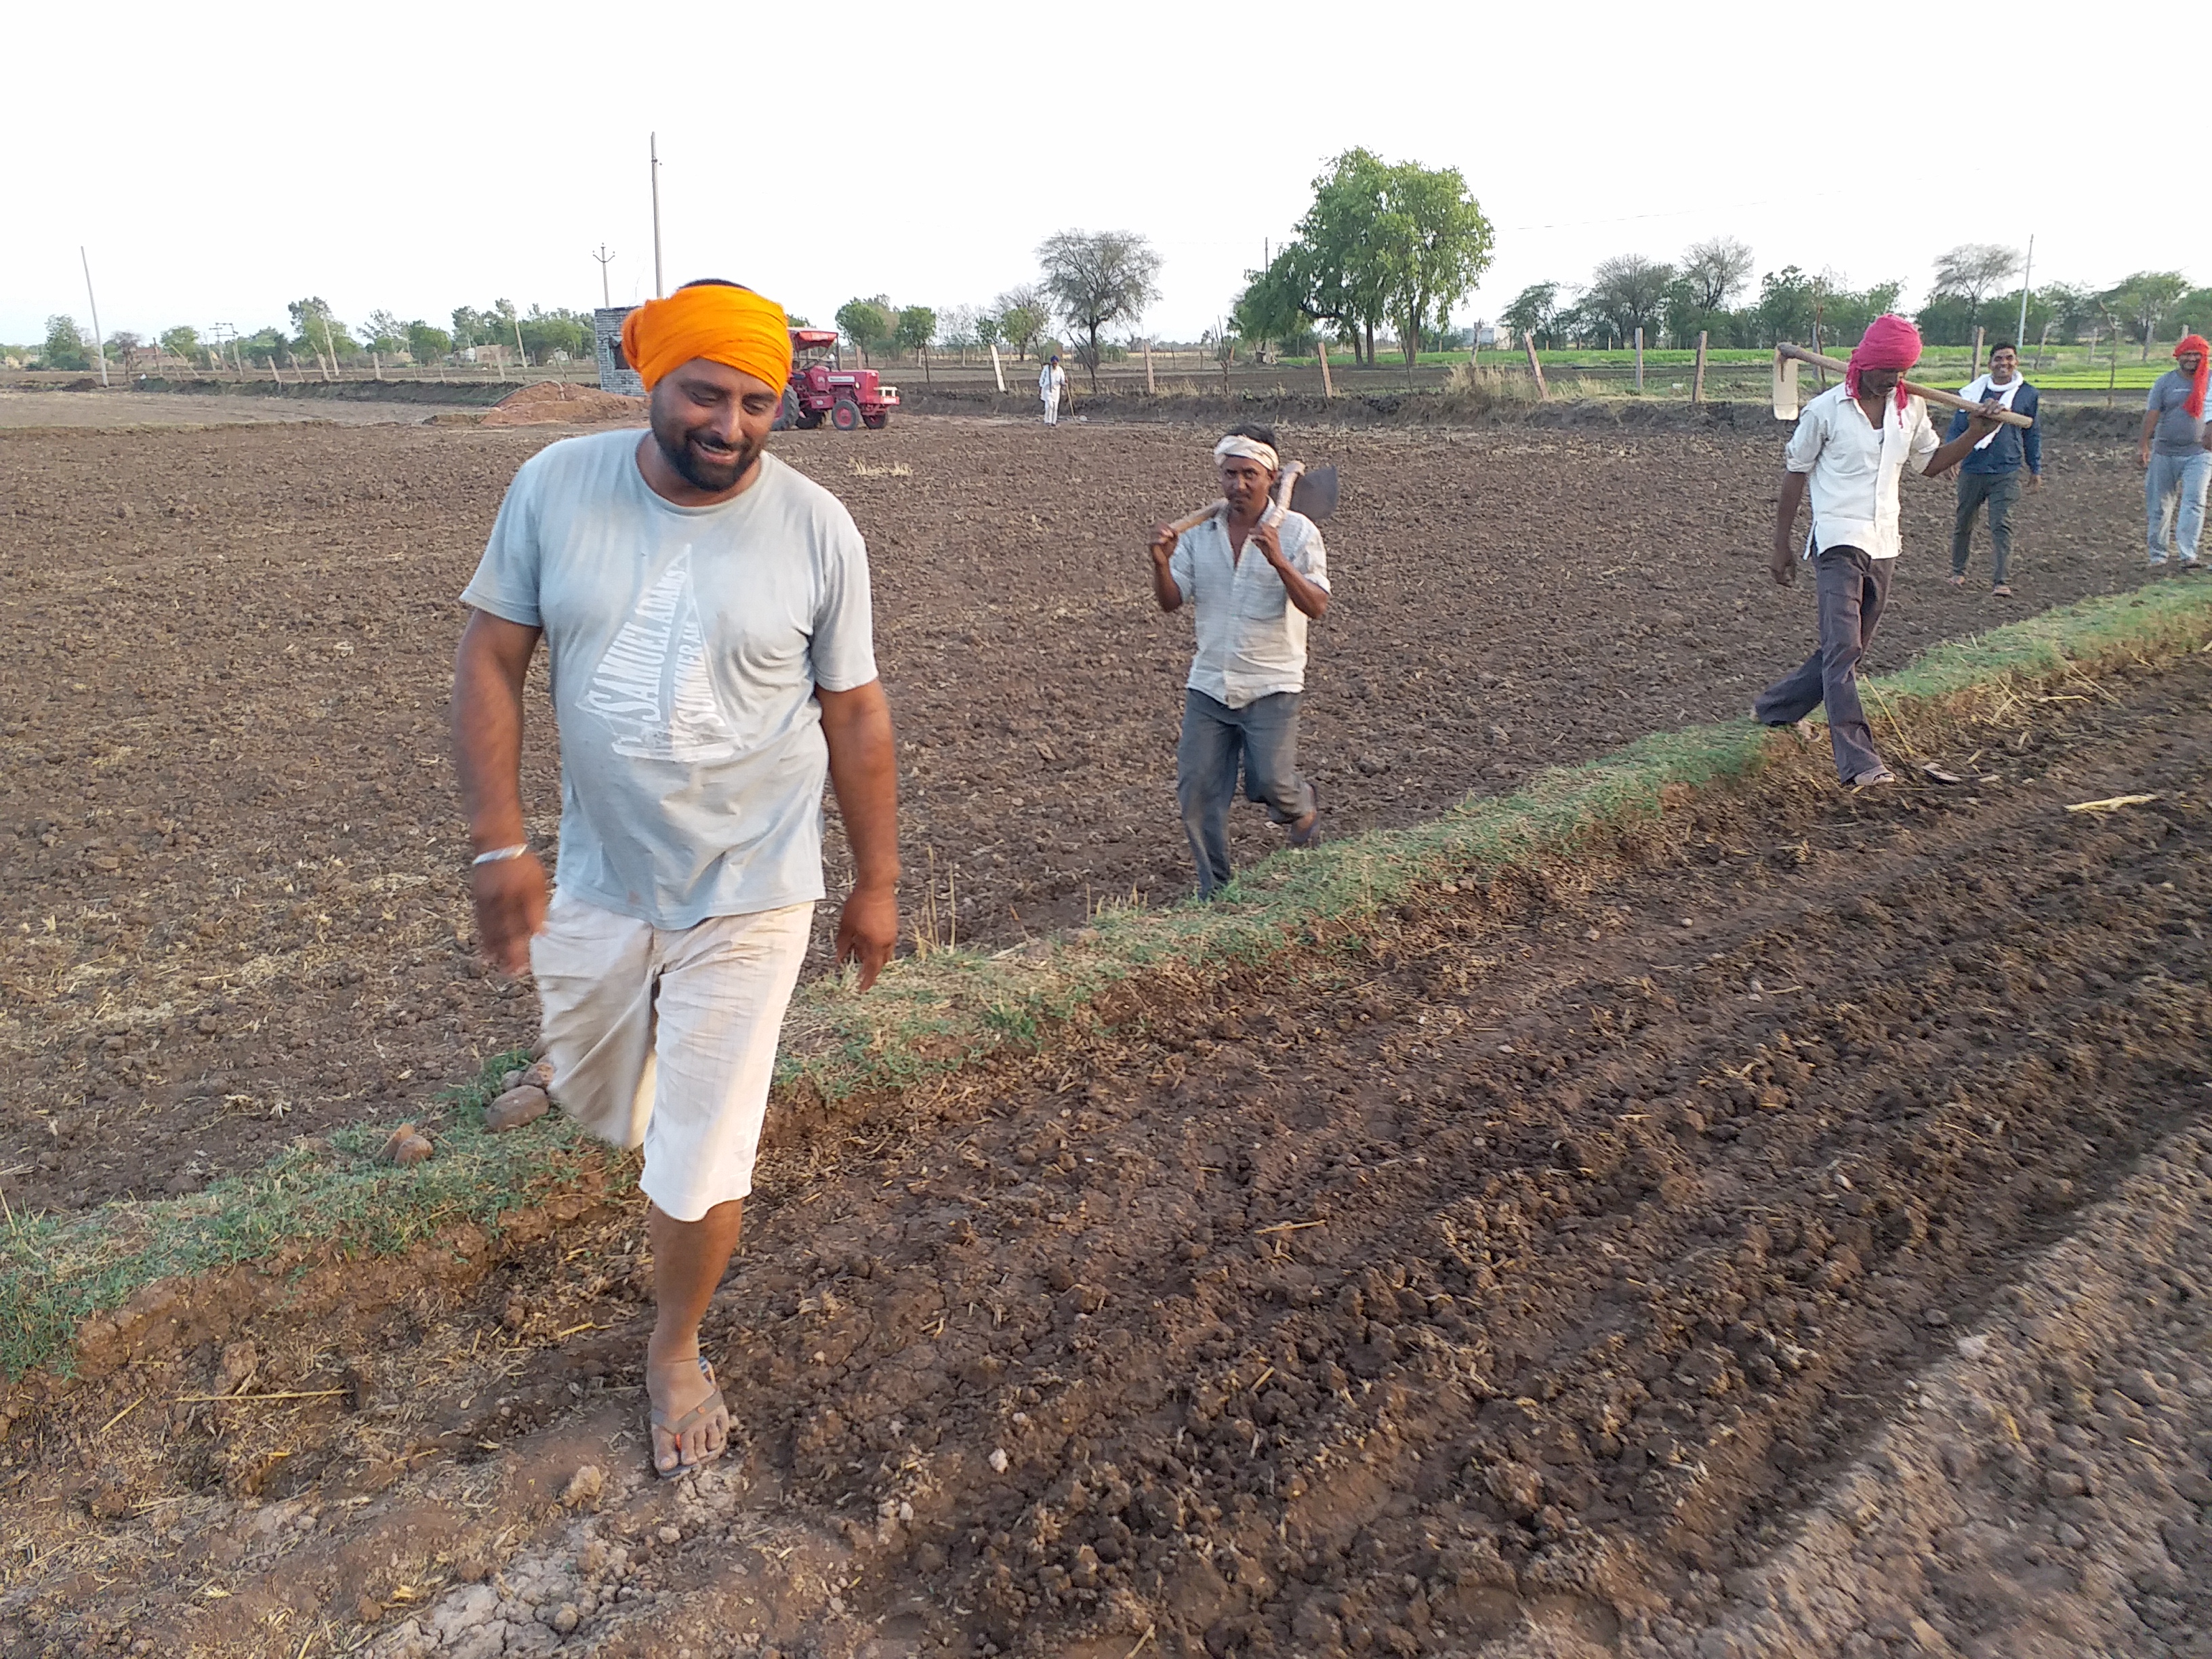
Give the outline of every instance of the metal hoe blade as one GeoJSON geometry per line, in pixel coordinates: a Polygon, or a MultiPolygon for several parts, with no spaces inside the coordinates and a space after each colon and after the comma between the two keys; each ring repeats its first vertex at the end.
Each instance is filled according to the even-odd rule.
{"type": "Polygon", "coordinates": [[[1338,471],[1333,464],[1301,472],[1293,485],[1289,507],[1316,521],[1332,517],[1339,501],[1338,471]]]}
{"type": "Polygon", "coordinates": [[[1795,420],[1800,413],[1799,361],[1778,349],[1774,356],[1772,386],[1772,411],[1775,417],[1783,420],[1795,420]]]}

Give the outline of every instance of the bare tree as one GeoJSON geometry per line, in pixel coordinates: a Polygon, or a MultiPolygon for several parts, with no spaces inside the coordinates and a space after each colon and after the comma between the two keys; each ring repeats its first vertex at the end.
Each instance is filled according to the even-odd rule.
{"type": "Polygon", "coordinates": [[[1748,245],[1732,237],[1717,236],[1694,242],[1684,251],[1680,275],[1690,283],[1697,310],[1708,313],[1726,309],[1747,281],[1753,266],[1753,252],[1748,245]]]}
{"type": "Polygon", "coordinates": [[[1139,321],[1146,307],[1158,297],[1158,276],[1162,259],[1144,237],[1127,232],[1086,233],[1070,229],[1049,237],[1037,250],[1044,285],[1060,316],[1085,337],[1076,350],[1096,392],[1101,331],[1116,323],[1139,321]]]}
{"type": "Polygon", "coordinates": [[[1966,300],[1969,309],[1966,325],[1970,330],[1978,320],[1980,308],[1986,297],[2021,268],[2021,256],[2019,250],[1992,243],[1971,243],[1956,246],[1938,257],[1935,262],[1934,295],[1950,295],[1966,300]]]}

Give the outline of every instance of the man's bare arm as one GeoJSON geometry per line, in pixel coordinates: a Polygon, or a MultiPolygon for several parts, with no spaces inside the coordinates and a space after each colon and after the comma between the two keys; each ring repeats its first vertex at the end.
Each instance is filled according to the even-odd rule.
{"type": "MultiPolygon", "coordinates": [[[[477,610],[471,611],[457,652],[452,704],[453,748],[472,847],[479,853],[519,845],[526,841],[520,780],[525,680],[541,631],[477,610]]],[[[481,949],[488,958],[508,974],[520,975],[528,968],[529,941],[544,925],[547,888],[542,865],[532,853],[472,867],[471,874],[481,949]]]]}
{"type": "MultiPolygon", "coordinates": [[[[1985,412],[1969,412],[1967,428],[1956,438],[1939,446],[1929,457],[1925,465],[1918,469],[1929,477],[1940,477],[1965,459],[1982,439],[1996,430],[2001,422],[1985,412]]],[[[1984,411],[1997,406],[1991,401],[1984,404],[1984,411]]]]}
{"type": "Polygon", "coordinates": [[[897,840],[897,793],[894,735],[888,701],[879,679],[842,692],[816,688],[828,748],[831,781],[855,867],[854,886],[843,904],[836,942],[838,963],[857,958],[860,968],[860,989],[870,988],[896,945],[897,935],[897,888],[900,869],[897,840]]]}
{"type": "Polygon", "coordinates": [[[1778,585],[1789,586],[1796,580],[1795,525],[1808,489],[1809,474],[1785,470],[1778,495],[1777,524],[1770,562],[1770,573],[1778,585]]]}
{"type": "Polygon", "coordinates": [[[1157,527],[1148,549],[1153,590],[1157,604],[1163,613],[1172,613],[1180,609],[1183,602],[1182,592],[1172,574],[1170,561],[1179,540],[1176,532],[1165,526],[1157,527]]]}

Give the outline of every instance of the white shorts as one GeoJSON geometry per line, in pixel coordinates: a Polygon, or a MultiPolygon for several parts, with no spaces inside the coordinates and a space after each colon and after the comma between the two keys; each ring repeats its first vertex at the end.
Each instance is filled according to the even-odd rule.
{"type": "Polygon", "coordinates": [[[641,1189],[663,1212],[679,1221],[697,1221],[714,1206],[749,1194],[783,1018],[809,943],[812,902],[760,913],[709,919],[687,930],[669,931],[556,891],[531,952],[555,1097],[562,1109],[604,1140],[645,1150],[641,1189]]]}

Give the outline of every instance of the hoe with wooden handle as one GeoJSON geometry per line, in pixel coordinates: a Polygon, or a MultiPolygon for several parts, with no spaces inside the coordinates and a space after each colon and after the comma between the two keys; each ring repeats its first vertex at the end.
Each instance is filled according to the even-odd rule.
{"type": "MultiPolygon", "coordinates": [[[[1776,347],[1773,366],[1772,408],[1777,419],[1795,420],[1800,412],[1799,365],[1806,362],[1840,374],[1847,370],[1848,362],[1812,352],[1797,345],[1784,343],[1776,347]]],[[[1900,383],[1908,395],[1918,397],[1933,404],[1972,414],[1984,412],[1982,405],[1969,402],[1953,393],[1909,381],[1900,383]]],[[[2033,418],[2002,408],[1990,411],[2000,422],[2023,428],[2033,427],[2033,418]]]]}
{"type": "MultiPolygon", "coordinates": [[[[1279,525],[1287,511],[1297,511],[1313,520],[1325,520],[1332,515],[1339,500],[1337,470],[1333,464],[1308,471],[1301,462],[1286,462],[1279,473],[1273,502],[1263,515],[1261,523],[1271,526],[1279,525]]],[[[1206,507],[1172,522],[1168,528],[1179,537],[1197,527],[1228,506],[1225,498],[1218,498],[1206,507]]]]}

